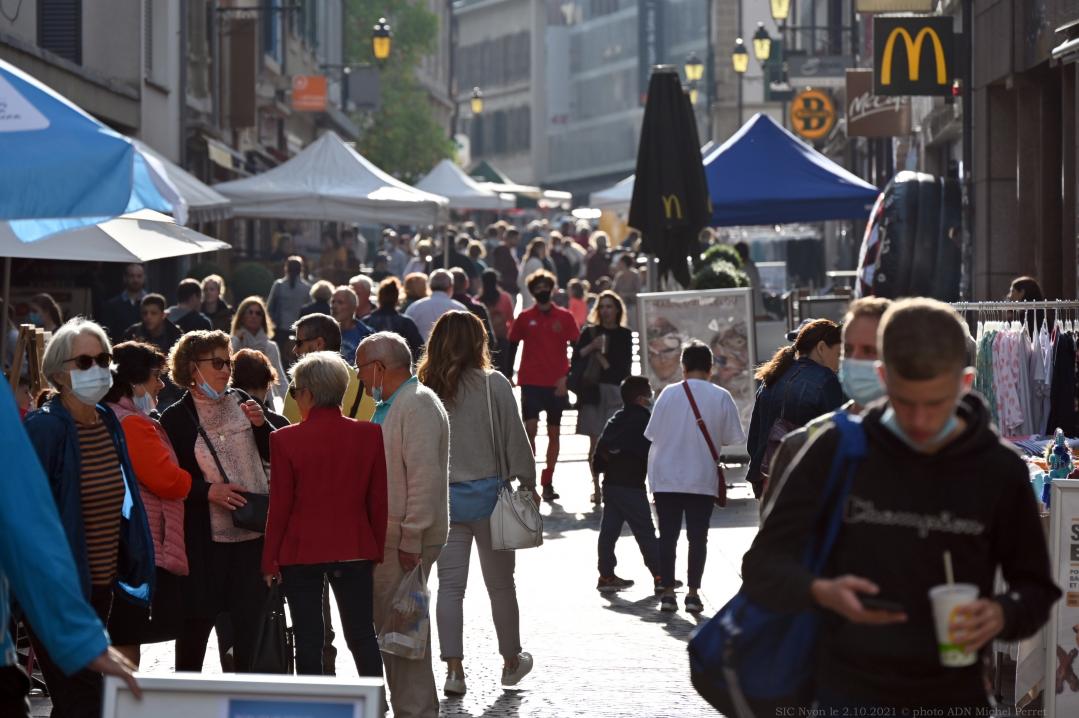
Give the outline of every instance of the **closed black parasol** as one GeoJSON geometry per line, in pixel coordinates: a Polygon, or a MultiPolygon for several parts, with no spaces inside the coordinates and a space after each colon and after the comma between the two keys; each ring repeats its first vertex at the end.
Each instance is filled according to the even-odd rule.
{"type": "Polygon", "coordinates": [[[682,286],[690,285],[690,270],[686,257],[699,255],[698,233],[709,221],[711,210],[695,119],[688,95],[682,88],[677,68],[673,66],[656,66],[651,74],[638,150],[635,181],[629,215],[629,225],[641,232],[643,251],[658,257],[660,277],[670,273],[682,286]]]}

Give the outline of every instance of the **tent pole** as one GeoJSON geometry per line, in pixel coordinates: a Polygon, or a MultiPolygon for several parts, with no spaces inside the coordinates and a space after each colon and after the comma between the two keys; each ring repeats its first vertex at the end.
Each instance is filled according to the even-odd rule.
{"type": "MultiPolygon", "coordinates": [[[[3,318],[0,322],[0,367],[2,367],[6,357],[8,338],[8,320],[10,309],[11,257],[5,257],[4,260],[2,285],[3,305],[3,318]]],[[[12,377],[12,382],[17,382],[17,378],[12,377]]],[[[16,383],[11,383],[12,390],[16,385],[16,383]]]]}

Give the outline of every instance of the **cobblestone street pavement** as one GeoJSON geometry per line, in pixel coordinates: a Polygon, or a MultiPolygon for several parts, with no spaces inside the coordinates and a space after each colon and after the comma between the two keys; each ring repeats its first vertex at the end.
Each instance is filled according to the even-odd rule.
{"type": "MultiPolygon", "coordinates": [[[[681,609],[675,614],[662,614],[636,545],[627,527],[617,545],[618,575],[638,582],[632,589],[604,596],[596,591],[596,550],[600,513],[590,502],[591,482],[586,462],[588,438],[565,434],[573,430],[574,413],[568,412],[563,421],[562,459],[553,477],[561,498],[553,504],[544,504],[546,538],[542,548],[518,552],[517,582],[523,649],[534,655],[535,669],[518,687],[504,690],[500,683],[501,666],[488,601],[475,551],[465,603],[465,664],[468,692],[464,698],[443,699],[441,715],[448,717],[534,716],[544,718],[580,716],[689,717],[716,715],[689,684],[686,643],[692,630],[738,589],[741,558],[757,531],[757,509],[748,485],[739,481],[742,471],[728,471],[728,480],[736,484],[727,508],[713,515],[708,561],[701,592],[706,609],[699,620],[681,609]]],[[[172,643],[144,647],[143,671],[151,674],[171,672],[173,663],[172,643]]],[[[339,676],[356,676],[355,667],[341,634],[337,634],[339,676]]],[[[440,695],[445,673],[438,652],[437,630],[432,631],[435,673],[440,695]]],[[[207,651],[206,673],[220,672],[215,643],[207,651]]],[[[686,561],[685,534],[678,550],[678,574],[684,581],[686,561]]],[[[537,454],[544,456],[545,439],[541,434],[537,454]]],[[[431,577],[432,592],[437,592],[437,577],[431,577]]]]}

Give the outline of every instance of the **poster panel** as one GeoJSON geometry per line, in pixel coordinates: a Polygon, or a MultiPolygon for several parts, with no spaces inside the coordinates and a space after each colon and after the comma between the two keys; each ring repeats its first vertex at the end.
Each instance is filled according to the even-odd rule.
{"type": "Polygon", "coordinates": [[[695,339],[707,344],[712,350],[714,357],[712,381],[730,392],[738,408],[744,431],[748,431],[754,401],[753,364],[755,345],[751,292],[748,288],[638,294],[639,330],[644,344],[642,370],[657,391],[682,379],[680,360],[682,348],[695,339]]]}
{"type": "Polygon", "coordinates": [[[1052,486],[1050,540],[1051,562],[1055,582],[1065,594],[1052,608],[1046,636],[1046,659],[1044,705],[1048,718],[1073,718],[1079,714],[1079,480],[1055,479],[1052,486]]]}

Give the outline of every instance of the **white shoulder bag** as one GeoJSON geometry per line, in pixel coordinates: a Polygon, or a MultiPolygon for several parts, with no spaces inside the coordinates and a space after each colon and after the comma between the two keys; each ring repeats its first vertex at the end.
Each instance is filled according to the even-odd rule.
{"type": "Polygon", "coordinates": [[[502,460],[503,448],[496,438],[496,425],[492,406],[490,380],[489,373],[486,377],[487,398],[492,444],[495,453],[497,472],[501,480],[496,505],[490,517],[492,544],[493,550],[515,550],[542,546],[543,538],[543,526],[542,517],[535,503],[531,492],[526,489],[513,490],[511,483],[502,470],[502,460]]]}

